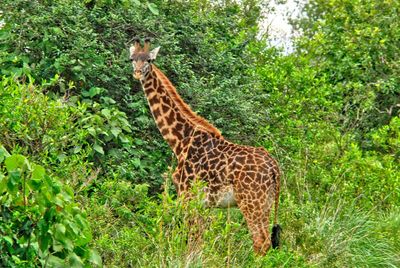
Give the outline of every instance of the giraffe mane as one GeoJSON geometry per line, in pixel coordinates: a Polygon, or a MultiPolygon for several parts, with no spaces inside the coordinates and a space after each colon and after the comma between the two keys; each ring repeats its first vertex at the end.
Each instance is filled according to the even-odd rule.
{"type": "Polygon", "coordinates": [[[177,92],[176,89],[162,71],[158,69],[155,65],[152,65],[153,69],[155,72],[158,78],[162,81],[163,85],[168,93],[170,98],[174,101],[178,108],[187,119],[192,122],[195,126],[200,127],[206,131],[214,135],[219,138],[223,138],[221,132],[214,126],[205,119],[194,112],[190,108],[183,100],[177,92]]]}

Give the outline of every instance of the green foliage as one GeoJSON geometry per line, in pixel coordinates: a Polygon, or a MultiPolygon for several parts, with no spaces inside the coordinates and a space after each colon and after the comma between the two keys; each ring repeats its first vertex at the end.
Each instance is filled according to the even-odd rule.
{"type": "MultiPolygon", "coordinates": [[[[54,145],[56,140],[59,148],[67,147],[70,143],[72,135],[78,135],[75,133],[65,133],[66,129],[70,128],[75,129],[70,119],[78,114],[73,111],[63,103],[62,99],[55,101],[50,100],[50,98],[42,93],[42,89],[37,89],[34,85],[32,79],[29,84],[20,84],[14,79],[7,77],[3,77],[0,86],[0,96],[2,103],[0,110],[0,132],[2,143],[8,148],[22,147],[27,148],[26,153],[34,154],[38,154],[46,150],[51,151],[55,150],[52,145],[54,145]]],[[[54,84],[57,80],[56,76],[49,84],[54,84]]],[[[77,111],[82,110],[78,107],[77,111]]]]}
{"type": "Polygon", "coordinates": [[[400,6],[399,1],[381,1],[377,0],[361,1],[349,1],[345,0],[331,1],[312,0],[306,5],[305,12],[309,15],[297,23],[304,33],[304,38],[300,38],[299,49],[306,51],[313,60],[313,65],[320,75],[326,76],[328,80],[336,89],[336,93],[331,96],[343,100],[341,118],[343,131],[353,131],[363,135],[374,127],[387,124],[400,110],[399,102],[400,86],[399,74],[400,70],[398,48],[400,35],[398,13],[400,6]]]}
{"type": "MultiPolygon", "coordinates": [[[[90,105],[90,114],[88,111],[79,122],[80,124],[91,136],[90,140],[93,145],[93,150],[102,155],[106,154],[105,153],[103,148],[105,145],[106,149],[113,150],[113,148],[117,148],[121,145],[127,147],[131,144],[131,140],[125,135],[131,133],[131,126],[127,119],[126,114],[122,112],[113,104],[117,103],[110,97],[100,97],[100,104],[90,99],[85,99],[84,102],[90,105]]],[[[92,98],[102,92],[97,88],[92,88],[87,92],[83,92],[83,95],[92,98]]]]}
{"type": "MultiPolygon", "coordinates": [[[[355,199],[359,200],[359,206],[368,209],[375,206],[389,208],[398,206],[400,198],[398,190],[400,175],[398,152],[398,116],[393,116],[390,123],[364,133],[361,138],[359,130],[350,130],[343,127],[343,116],[341,108],[346,104],[347,99],[339,95],[343,93],[338,90],[337,84],[333,83],[326,72],[321,72],[310,59],[310,55],[292,55],[284,56],[271,52],[267,57],[259,59],[259,66],[257,70],[264,88],[269,94],[266,104],[270,109],[269,119],[270,123],[261,131],[264,138],[262,144],[277,156],[287,178],[288,187],[297,199],[313,200],[318,203],[326,198],[326,193],[332,193],[338,198],[345,199],[350,202],[355,199]]],[[[359,118],[361,124],[368,118],[359,118]]]]}
{"type": "Polygon", "coordinates": [[[0,202],[1,206],[0,229],[0,262],[7,267],[35,267],[39,265],[54,267],[82,267],[89,264],[96,265],[101,265],[101,260],[97,253],[91,250],[88,246],[92,236],[86,216],[74,201],[73,190],[68,186],[63,184],[56,178],[50,177],[42,166],[29,162],[24,156],[16,154],[10,155],[4,148],[0,146],[0,202]]]}
{"type": "Polygon", "coordinates": [[[399,38],[398,2],[394,1],[309,0],[304,10],[307,16],[295,24],[304,33],[296,41],[296,53],[287,55],[267,46],[266,40],[257,36],[261,13],[269,11],[268,6],[256,0],[234,1],[143,1],[129,0],[47,1],[5,0],[1,7],[0,52],[0,140],[4,148],[0,149],[0,265],[29,266],[61,266],[89,266],[100,262],[100,258],[89,249],[90,223],[93,234],[92,247],[97,248],[106,266],[281,267],[354,267],[399,266],[400,146],[398,42],[399,38]],[[193,109],[215,124],[229,140],[266,147],[278,159],[283,174],[279,218],[283,228],[281,248],[261,257],[253,256],[251,239],[242,216],[237,209],[222,210],[202,208],[202,185],[194,185],[192,195],[196,197],[189,202],[176,197],[165,172],[175,165],[174,157],[156,128],[139,84],[131,80],[131,67],[127,60],[127,50],[134,36],[150,36],[162,49],[156,63],[166,74],[193,109]],[[78,206],[87,207],[88,220],[78,206]]]}
{"type": "Polygon", "coordinates": [[[395,157],[398,161],[400,157],[400,117],[393,117],[389,124],[383,126],[370,134],[373,145],[376,150],[384,154],[388,154],[395,157]]]}
{"type": "Polygon", "coordinates": [[[101,104],[89,99],[81,103],[75,99],[69,100],[62,98],[53,99],[43,93],[48,87],[61,82],[57,76],[49,82],[44,81],[41,86],[34,86],[32,78],[30,84],[22,84],[12,78],[3,77],[0,86],[0,98],[2,102],[0,109],[0,138],[6,148],[11,149],[16,148],[23,153],[33,154],[39,157],[47,156],[41,161],[51,162],[48,164],[63,163],[67,157],[70,163],[80,159],[94,159],[97,154],[104,154],[104,149],[112,151],[112,148],[120,148],[129,145],[131,140],[125,135],[131,133],[131,127],[124,113],[115,108],[115,101],[108,97],[100,97],[101,104]]]}

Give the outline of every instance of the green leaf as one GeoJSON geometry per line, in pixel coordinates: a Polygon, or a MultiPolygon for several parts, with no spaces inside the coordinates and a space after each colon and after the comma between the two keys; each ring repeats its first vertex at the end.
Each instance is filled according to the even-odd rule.
{"type": "Polygon", "coordinates": [[[52,239],[50,235],[51,234],[46,233],[38,237],[39,246],[41,251],[44,252],[47,250],[50,244],[52,239]]]}
{"type": "Polygon", "coordinates": [[[58,155],[57,158],[60,162],[63,162],[64,160],[67,156],[63,153],[62,153],[58,155]]]}
{"type": "Polygon", "coordinates": [[[103,103],[110,104],[114,104],[117,102],[115,100],[109,97],[101,97],[101,99],[105,102],[103,103]]]}
{"type": "Polygon", "coordinates": [[[54,245],[59,246],[60,246],[60,250],[64,249],[65,241],[66,240],[67,240],[65,233],[66,232],[66,228],[63,224],[59,223],[55,224],[54,236],[55,240],[53,243],[53,247],[54,249],[54,245]]]}
{"type": "Polygon", "coordinates": [[[57,27],[52,27],[53,32],[57,35],[63,35],[63,30],[61,28],[57,27]]]}
{"type": "MultiPolygon", "coordinates": [[[[66,250],[73,251],[74,247],[74,243],[69,239],[65,239],[61,240],[61,241],[63,245],[63,246],[66,250]]],[[[75,243],[76,245],[76,240],[75,243]]]]}
{"type": "Polygon", "coordinates": [[[62,259],[53,255],[50,255],[47,259],[47,263],[48,267],[65,267],[64,262],[62,259]]]}
{"type": "Polygon", "coordinates": [[[75,65],[72,69],[72,71],[76,72],[80,72],[82,70],[82,66],[78,65],[76,67],[75,65]]]}
{"type": "Polygon", "coordinates": [[[34,165],[33,168],[31,175],[31,180],[28,181],[28,185],[34,190],[38,190],[41,186],[43,181],[46,174],[45,170],[42,166],[38,165],[34,165]]]}
{"type": "Polygon", "coordinates": [[[97,145],[99,144],[94,144],[93,149],[99,153],[104,155],[104,151],[102,147],[103,146],[97,145]]]}
{"type": "Polygon", "coordinates": [[[12,255],[11,257],[13,261],[17,264],[21,264],[21,259],[15,255],[12,255]]]}
{"type": "Polygon", "coordinates": [[[6,190],[8,179],[5,175],[0,172],[0,194],[4,192],[6,190]]]}
{"type": "Polygon", "coordinates": [[[66,223],[75,235],[79,235],[80,234],[80,230],[77,225],[73,222],[69,221],[66,221],[66,223]]]}
{"type": "Polygon", "coordinates": [[[90,254],[89,261],[95,265],[100,266],[102,265],[102,260],[100,256],[97,251],[93,250],[90,250],[90,254]]]}
{"type": "Polygon", "coordinates": [[[7,151],[3,146],[0,146],[0,163],[2,163],[3,162],[5,158],[9,157],[10,155],[7,151]]]}
{"type": "Polygon", "coordinates": [[[71,253],[69,256],[69,261],[70,267],[83,267],[83,263],[80,257],[74,253],[71,253]]]}
{"type": "Polygon", "coordinates": [[[111,130],[111,132],[114,136],[115,137],[117,138],[120,133],[122,132],[120,128],[114,127],[112,127],[111,130]]]}
{"type": "Polygon", "coordinates": [[[73,150],[73,153],[76,154],[80,152],[82,147],[78,145],[79,146],[75,146],[73,150]]]}
{"type": "Polygon", "coordinates": [[[8,181],[7,182],[7,187],[10,192],[14,192],[17,188],[18,183],[19,183],[21,178],[21,174],[20,171],[15,171],[17,170],[10,172],[8,177],[9,177],[8,181]]]}
{"type": "Polygon", "coordinates": [[[147,3],[147,5],[150,11],[155,15],[159,15],[159,11],[157,7],[158,6],[153,3],[147,3]]]}
{"type": "Polygon", "coordinates": [[[7,236],[4,236],[3,239],[4,240],[10,244],[12,246],[13,245],[13,241],[11,237],[7,236]]]}
{"type": "Polygon", "coordinates": [[[135,158],[132,160],[132,164],[137,168],[139,168],[141,166],[141,162],[139,158],[135,158]]]}
{"type": "Polygon", "coordinates": [[[129,141],[129,139],[124,136],[126,135],[121,134],[120,133],[119,138],[122,143],[128,143],[129,141]]]}
{"type": "Polygon", "coordinates": [[[65,226],[63,224],[59,223],[55,225],[56,233],[64,235],[66,230],[65,226]]]}
{"type": "Polygon", "coordinates": [[[27,162],[27,160],[24,156],[20,155],[12,155],[5,160],[5,164],[8,171],[12,171],[18,168],[22,168],[27,162]]]}
{"type": "Polygon", "coordinates": [[[103,115],[108,119],[110,119],[111,115],[110,110],[108,109],[102,109],[101,111],[102,115],[103,115]]]}
{"type": "Polygon", "coordinates": [[[33,180],[30,180],[29,179],[28,184],[32,190],[39,190],[41,188],[42,184],[42,180],[37,180],[31,179],[33,180]]]}
{"type": "Polygon", "coordinates": [[[42,180],[44,178],[45,174],[46,173],[44,168],[42,166],[38,165],[34,165],[32,173],[32,179],[37,180],[42,180]]]}
{"type": "Polygon", "coordinates": [[[95,137],[96,135],[96,131],[93,127],[89,127],[87,130],[91,135],[95,137]]]}
{"type": "Polygon", "coordinates": [[[59,207],[62,207],[60,208],[64,207],[64,202],[60,195],[61,195],[63,194],[59,194],[55,196],[54,196],[52,200],[54,203],[55,204],[59,207]]]}
{"type": "Polygon", "coordinates": [[[59,240],[61,239],[59,238],[57,238],[58,240],[54,240],[53,242],[52,249],[56,252],[60,252],[64,250],[64,248],[63,244],[58,241],[59,240]]]}
{"type": "Polygon", "coordinates": [[[88,97],[92,98],[97,95],[103,92],[104,90],[103,88],[97,87],[93,87],[88,90],[90,91],[83,91],[82,94],[84,97],[88,97]]]}

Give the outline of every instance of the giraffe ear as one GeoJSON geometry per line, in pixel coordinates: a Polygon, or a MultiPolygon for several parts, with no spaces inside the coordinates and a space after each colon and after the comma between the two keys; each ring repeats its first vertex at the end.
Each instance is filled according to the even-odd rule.
{"type": "Polygon", "coordinates": [[[130,57],[132,57],[135,52],[136,49],[135,46],[131,46],[130,49],[130,57]]]}
{"type": "Polygon", "coordinates": [[[158,48],[154,48],[149,54],[150,58],[150,60],[154,61],[155,60],[160,49],[160,47],[156,47],[158,48]]]}

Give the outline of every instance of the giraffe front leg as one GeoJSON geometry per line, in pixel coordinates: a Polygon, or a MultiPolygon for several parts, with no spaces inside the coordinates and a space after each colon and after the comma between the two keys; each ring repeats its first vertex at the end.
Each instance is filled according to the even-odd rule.
{"type": "Polygon", "coordinates": [[[184,165],[179,165],[173,174],[173,180],[179,197],[183,197],[184,198],[179,200],[184,202],[180,203],[184,208],[185,214],[182,220],[188,229],[187,236],[187,245],[188,251],[193,253],[197,252],[201,249],[203,242],[203,238],[205,222],[203,216],[192,209],[189,209],[188,203],[193,197],[191,190],[191,183],[194,179],[194,174],[188,174],[185,170],[184,165]]]}
{"type": "Polygon", "coordinates": [[[184,180],[181,168],[178,166],[172,175],[173,182],[175,186],[177,193],[179,197],[183,195],[183,194],[187,192],[187,190],[185,186],[185,180],[184,180]]]}
{"type": "Polygon", "coordinates": [[[194,176],[193,174],[189,174],[185,171],[185,167],[184,164],[179,163],[176,169],[172,175],[173,181],[178,195],[180,198],[183,194],[185,197],[185,199],[190,198],[190,184],[192,180],[193,182],[194,176]]]}

